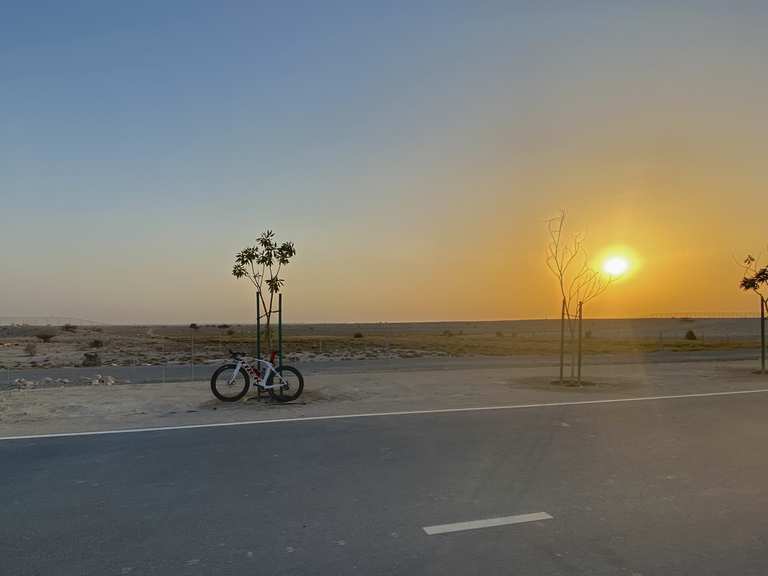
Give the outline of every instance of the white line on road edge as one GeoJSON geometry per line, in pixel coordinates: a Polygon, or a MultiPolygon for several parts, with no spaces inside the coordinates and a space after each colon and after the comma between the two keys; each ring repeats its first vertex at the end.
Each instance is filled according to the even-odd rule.
{"type": "Polygon", "coordinates": [[[768,393],[768,389],[736,390],[735,391],[656,396],[579,401],[475,407],[383,412],[302,417],[214,423],[112,430],[11,436],[0,437],[0,441],[89,436],[196,429],[265,424],[347,419],[357,418],[412,415],[489,411],[587,405],[695,398],[744,395],[751,394],[768,393]]]}
{"type": "Polygon", "coordinates": [[[429,535],[434,535],[462,531],[486,528],[507,525],[524,523],[551,519],[554,517],[544,512],[534,513],[494,518],[425,527],[422,529],[429,535]]]}

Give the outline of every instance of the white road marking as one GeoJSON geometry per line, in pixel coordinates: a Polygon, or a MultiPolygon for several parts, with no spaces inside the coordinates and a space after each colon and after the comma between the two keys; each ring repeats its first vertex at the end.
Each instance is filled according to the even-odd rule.
{"type": "Polygon", "coordinates": [[[270,424],[375,417],[490,411],[588,405],[652,401],[678,399],[729,396],[768,393],[768,388],[721,392],[701,393],[592,400],[527,404],[418,410],[351,414],[315,416],[215,423],[110,430],[10,436],[0,437],[0,441],[105,435],[183,430],[264,424],[270,424]]]}
{"type": "Polygon", "coordinates": [[[429,535],[434,535],[462,531],[479,529],[507,525],[524,523],[552,519],[553,517],[545,512],[534,513],[493,518],[471,521],[440,525],[423,527],[423,530],[429,535]]]}

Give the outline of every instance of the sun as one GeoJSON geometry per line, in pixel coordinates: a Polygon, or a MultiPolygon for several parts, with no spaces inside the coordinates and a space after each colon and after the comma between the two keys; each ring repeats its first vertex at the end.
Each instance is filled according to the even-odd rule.
{"type": "Polygon", "coordinates": [[[627,258],[620,256],[613,256],[606,259],[603,263],[603,269],[605,273],[612,277],[616,277],[624,275],[630,269],[630,263],[627,258]]]}

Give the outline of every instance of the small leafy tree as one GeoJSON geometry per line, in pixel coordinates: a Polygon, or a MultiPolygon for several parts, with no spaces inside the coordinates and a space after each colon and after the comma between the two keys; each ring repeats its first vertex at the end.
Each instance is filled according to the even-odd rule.
{"type": "Polygon", "coordinates": [[[765,317],[768,312],[768,301],[766,297],[766,292],[768,292],[768,266],[760,265],[755,257],[748,255],[743,262],[744,271],[742,279],[740,283],[740,288],[745,291],[751,291],[755,293],[760,297],[761,315],[761,373],[765,373],[766,367],[765,317]]]}
{"type": "Polygon", "coordinates": [[[760,266],[756,258],[749,254],[743,261],[744,269],[744,275],[740,283],[740,289],[747,291],[752,291],[759,295],[764,303],[766,299],[766,290],[768,290],[768,266],[760,266]]]}
{"type": "Polygon", "coordinates": [[[268,349],[271,345],[271,332],[270,327],[272,316],[275,311],[275,295],[279,293],[285,282],[280,275],[282,268],[288,265],[290,260],[296,253],[294,244],[288,241],[280,243],[276,240],[274,232],[266,229],[258,238],[255,245],[245,248],[236,255],[232,275],[239,279],[243,278],[247,279],[253,284],[262,312],[260,317],[265,319],[266,342],[268,349]]]}

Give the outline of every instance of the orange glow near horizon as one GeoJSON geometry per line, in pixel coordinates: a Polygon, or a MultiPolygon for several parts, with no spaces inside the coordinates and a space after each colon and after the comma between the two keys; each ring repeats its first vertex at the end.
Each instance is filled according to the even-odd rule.
{"type": "Polygon", "coordinates": [[[568,215],[566,238],[582,238],[588,265],[612,286],[589,303],[589,317],[736,316],[755,314],[757,296],[739,288],[746,253],[765,254],[765,110],[768,7],[750,10],[628,2],[536,5],[466,2],[455,10],[441,10],[438,26],[432,9],[388,11],[317,9],[330,27],[321,26],[274,2],[274,19],[257,10],[214,10],[216,27],[203,9],[169,33],[160,33],[154,9],[137,8],[128,39],[105,11],[104,34],[41,28],[33,8],[21,8],[20,28],[5,41],[15,61],[6,74],[5,119],[0,135],[0,206],[0,318],[72,317],[104,323],[251,323],[255,313],[253,287],[231,276],[232,257],[268,227],[296,245],[297,255],[283,271],[286,323],[488,320],[560,317],[561,289],[546,264],[547,221],[564,209],[568,215]],[[270,35],[255,34],[239,22],[275,22],[270,35]],[[147,65],[145,39],[163,59],[160,68],[147,65]],[[224,41],[201,44],[200,36],[226,30],[224,41]],[[269,56],[287,37],[297,39],[294,48],[269,56]],[[156,72],[168,68],[178,71],[157,83],[156,72]],[[254,77],[254,55],[265,56],[254,77]]]}

